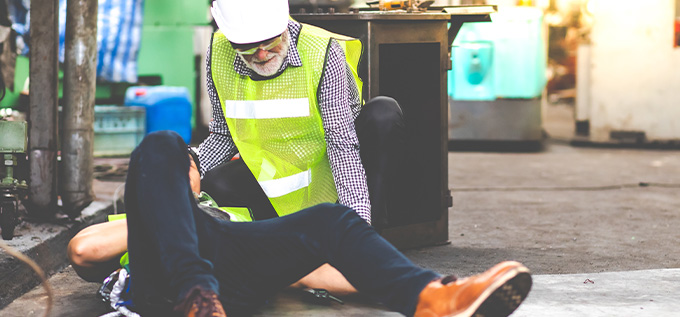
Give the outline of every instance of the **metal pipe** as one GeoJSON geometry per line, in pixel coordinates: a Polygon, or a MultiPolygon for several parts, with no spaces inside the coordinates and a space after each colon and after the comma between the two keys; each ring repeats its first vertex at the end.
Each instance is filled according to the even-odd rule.
{"type": "Polygon", "coordinates": [[[30,17],[31,22],[30,35],[30,51],[29,121],[29,131],[28,135],[29,143],[29,197],[26,206],[28,211],[32,216],[43,218],[52,216],[56,213],[57,201],[57,178],[58,106],[58,0],[33,0],[31,4],[30,17]]]}
{"type": "Polygon", "coordinates": [[[67,0],[65,51],[64,93],[63,104],[63,122],[61,155],[62,159],[60,189],[64,210],[69,216],[73,218],[79,215],[81,210],[91,203],[94,198],[92,187],[92,181],[94,169],[93,157],[94,127],[94,107],[96,82],[97,50],[96,34],[97,28],[97,0],[67,0]]]}

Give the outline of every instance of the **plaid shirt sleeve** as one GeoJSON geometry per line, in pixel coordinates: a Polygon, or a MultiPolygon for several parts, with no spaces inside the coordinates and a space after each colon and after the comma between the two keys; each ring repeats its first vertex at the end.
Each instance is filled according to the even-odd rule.
{"type": "Polygon", "coordinates": [[[202,177],[208,171],[222,163],[231,159],[238,151],[230,134],[222,109],[221,104],[216,91],[215,85],[212,79],[210,59],[211,57],[211,49],[208,48],[206,63],[207,75],[207,87],[208,93],[212,106],[212,114],[213,118],[209,125],[209,135],[200,145],[197,153],[200,164],[200,173],[202,177]]]}
{"type": "Polygon", "coordinates": [[[359,216],[370,224],[371,220],[371,213],[369,196],[365,173],[359,153],[359,144],[353,120],[358,116],[361,106],[361,100],[356,86],[356,82],[346,62],[344,52],[336,41],[332,40],[328,55],[325,71],[320,87],[318,97],[323,124],[326,135],[327,151],[340,203],[355,209],[359,216]]]}

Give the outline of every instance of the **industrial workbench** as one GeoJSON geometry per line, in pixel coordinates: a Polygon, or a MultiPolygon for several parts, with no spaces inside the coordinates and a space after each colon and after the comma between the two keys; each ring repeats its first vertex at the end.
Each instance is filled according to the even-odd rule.
{"type": "Polygon", "coordinates": [[[496,11],[496,6],[468,6],[464,7],[434,8],[427,12],[363,11],[348,13],[322,14],[293,14],[292,17],[298,21],[318,26],[333,32],[359,38],[365,47],[358,73],[364,82],[363,92],[365,100],[380,96],[390,96],[398,101],[403,111],[409,137],[405,141],[408,153],[402,158],[393,158],[400,160],[399,183],[391,185],[388,204],[387,227],[378,228],[383,236],[400,249],[448,243],[448,208],[453,205],[448,183],[447,133],[448,122],[447,70],[451,69],[450,49],[451,44],[463,23],[490,21],[490,14],[496,11]]]}

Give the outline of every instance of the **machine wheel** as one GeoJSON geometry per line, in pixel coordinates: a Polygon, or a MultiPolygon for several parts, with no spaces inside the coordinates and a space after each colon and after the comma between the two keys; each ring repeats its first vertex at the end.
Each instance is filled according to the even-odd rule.
{"type": "Polygon", "coordinates": [[[17,213],[17,207],[14,201],[4,200],[0,202],[0,223],[1,235],[4,240],[9,240],[13,239],[15,227],[17,223],[16,219],[17,213]]]}

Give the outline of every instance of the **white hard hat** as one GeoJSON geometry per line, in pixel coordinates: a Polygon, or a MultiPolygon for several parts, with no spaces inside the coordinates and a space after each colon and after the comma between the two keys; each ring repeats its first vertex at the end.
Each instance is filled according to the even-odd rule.
{"type": "Polygon", "coordinates": [[[216,0],[212,2],[211,12],[219,29],[222,31],[229,41],[239,44],[246,44],[259,42],[279,35],[284,32],[287,27],[289,13],[288,0],[216,0]]]}

